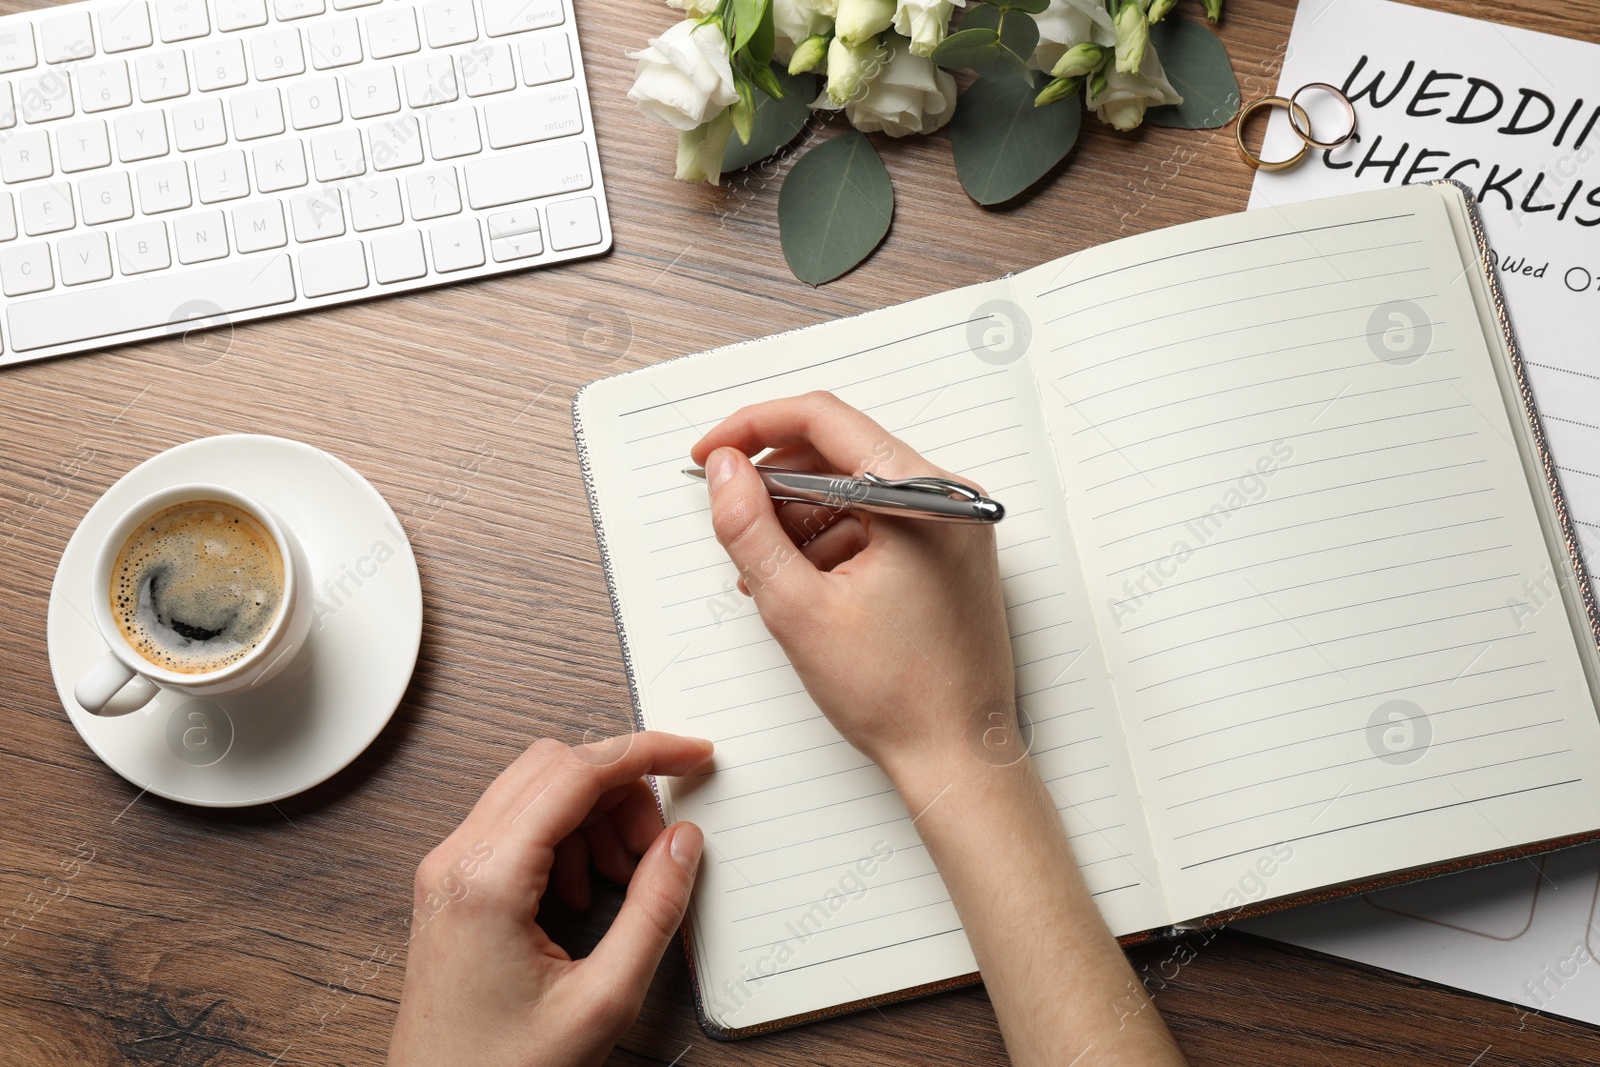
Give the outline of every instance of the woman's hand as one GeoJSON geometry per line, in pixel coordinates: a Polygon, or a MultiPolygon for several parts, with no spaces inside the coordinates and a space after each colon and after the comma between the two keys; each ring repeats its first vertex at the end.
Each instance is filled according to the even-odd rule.
{"type": "Polygon", "coordinates": [[[663,952],[679,930],[704,844],[699,829],[685,822],[663,829],[645,774],[684,776],[701,768],[712,756],[711,742],[646,731],[572,748],[550,739],[539,740],[493,782],[462,824],[418,868],[405,988],[390,1050],[390,1065],[497,1067],[566,1067],[599,1063],[636,1017],[663,952]],[[575,962],[537,924],[541,902],[551,886],[572,907],[588,907],[590,859],[604,875],[628,886],[627,897],[609,931],[589,957],[575,962]]]}
{"type": "Polygon", "coordinates": [[[949,477],[865,415],[824,392],[741,408],[694,445],[691,456],[706,467],[715,534],[741,572],[741,587],[753,596],[766,625],[785,651],[813,699],[847,739],[886,770],[903,790],[911,769],[972,758],[971,745],[1013,734],[1013,666],[992,529],[795,504],[775,508],[748,457],[772,448],[762,463],[797,469],[903,478],[918,475],[949,477]]]}

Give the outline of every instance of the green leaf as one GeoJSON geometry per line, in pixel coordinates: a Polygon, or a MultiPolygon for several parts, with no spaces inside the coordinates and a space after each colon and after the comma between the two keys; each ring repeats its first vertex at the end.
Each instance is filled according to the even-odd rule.
{"type": "Polygon", "coordinates": [[[1036,48],[1039,38],[1038,26],[1034,19],[1022,9],[1002,10],[994,6],[984,5],[969,9],[961,24],[961,32],[991,30],[996,32],[998,46],[971,57],[974,61],[962,64],[976,70],[983,76],[996,78],[1011,74],[1024,81],[1031,78],[1026,63],[1036,48]]]}
{"type": "Polygon", "coordinates": [[[736,138],[730,139],[722,160],[722,171],[726,173],[747,167],[771,155],[792,141],[805,126],[810,116],[809,104],[818,94],[817,76],[810,74],[790,75],[779,67],[769,67],[767,72],[777,86],[781,86],[782,96],[776,99],[766,93],[756,98],[752,133],[748,144],[740,144],[736,138]]]}
{"type": "Polygon", "coordinates": [[[735,32],[731,48],[732,53],[740,52],[757,32],[764,17],[764,10],[770,6],[770,0],[732,0],[732,11],[735,32]]]}
{"type": "Polygon", "coordinates": [[[992,62],[1000,47],[998,32],[991,27],[975,28],[965,28],[965,22],[973,19],[971,15],[964,21],[962,29],[946,37],[931,53],[931,57],[936,64],[950,69],[964,69],[992,62]]]}
{"type": "Polygon", "coordinates": [[[998,7],[1036,15],[1042,13],[1048,8],[1050,0],[987,0],[998,7]]]}
{"type": "Polygon", "coordinates": [[[859,264],[880,244],[889,229],[894,207],[893,191],[887,171],[867,136],[853,129],[814,148],[801,157],[784,180],[778,207],[781,244],[788,264],[797,278],[815,286],[833,280],[859,264]]]}
{"type": "Polygon", "coordinates": [[[1068,153],[1078,137],[1082,109],[1076,106],[1034,107],[1034,98],[1051,79],[1047,73],[1037,72],[1027,81],[1011,78],[980,78],[960,98],[950,125],[953,154],[959,178],[966,192],[980,204],[993,205],[1012,199],[1040,179],[1068,153]]]}
{"type": "Polygon", "coordinates": [[[1183,98],[1183,103],[1150,108],[1144,118],[1153,125],[1190,129],[1209,129],[1224,126],[1236,116],[1240,105],[1240,90],[1224,46],[1215,33],[1201,23],[1170,16],[1150,28],[1151,43],[1171,84],[1183,98]]]}
{"type": "Polygon", "coordinates": [[[772,0],[767,0],[762,6],[762,15],[756,30],[750,39],[746,53],[758,67],[764,68],[771,62],[775,48],[775,30],[773,4],[772,0]]]}

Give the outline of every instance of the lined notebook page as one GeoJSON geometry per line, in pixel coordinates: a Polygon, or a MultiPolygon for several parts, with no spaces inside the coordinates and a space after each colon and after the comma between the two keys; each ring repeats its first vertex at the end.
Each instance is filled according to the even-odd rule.
{"type": "MultiPolygon", "coordinates": [[[[738,406],[819,388],[831,389],[942,466],[974,478],[1008,507],[997,532],[1022,708],[1035,725],[1033,755],[1050,784],[1092,891],[1119,933],[1159,923],[1164,909],[1151,850],[1075,556],[1061,536],[1067,523],[1030,372],[1023,362],[999,366],[977,359],[971,349],[986,321],[975,309],[1010,292],[1003,281],[598,382],[581,394],[578,407],[643,715],[648,727],[712,738],[718,744],[715,772],[688,783],[662,780],[670,816],[695,821],[708,839],[691,916],[702,1003],[718,1026],[740,1028],[972,972],[976,967],[947,894],[904,808],[880,771],[841,739],[807,695],[750,601],[735,590],[736,572],[712,534],[705,487],[682,476],[690,444],[738,406]]],[[[899,606],[884,604],[885,626],[899,606]]]]}
{"type": "Polygon", "coordinates": [[[1598,723],[1450,226],[1442,190],[1414,187],[1233,217],[1105,246],[1017,279],[1035,292],[1035,363],[1074,525],[1176,919],[1203,915],[1235,904],[1594,828],[1598,723]]]}

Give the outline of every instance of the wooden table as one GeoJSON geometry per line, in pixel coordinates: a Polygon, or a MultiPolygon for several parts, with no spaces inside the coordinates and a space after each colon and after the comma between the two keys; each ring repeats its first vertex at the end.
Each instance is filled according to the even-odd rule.
{"type": "MultiPolygon", "coordinates": [[[[623,55],[677,16],[648,0],[582,0],[579,15],[617,247],[600,260],[238,328],[234,331],[19,367],[0,374],[0,654],[7,704],[0,718],[0,911],[24,907],[51,891],[43,880],[84,849],[94,853],[69,888],[0,952],[0,1061],[10,1064],[315,1064],[381,1062],[402,985],[412,870],[508,761],[540,734],[575,741],[597,721],[624,728],[628,698],[572,444],[567,404],[577,385],[606,373],[996,277],[1125,234],[1244,208],[1250,175],[1233,154],[1229,133],[1149,129],[1127,138],[1087,120],[1080,145],[1039,189],[1006,210],[982,211],[957,184],[946,135],[882,146],[899,197],[892,235],[865,267],[818,291],[792,279],[776,241],[777,183],[737,178],[719,190],[674,182],[672,135],[642,120],[625,98],[634,65],[623,55]],[[352,767],[304,795],[255,809],[210,812],[142,796],[92,755],[65,718],[47,669],[44,614],[55,564],[77,521],[108,484],[151,454],[191,438],[241,430],[311,441],[349,461],[385,494],[409,531],[422,571],[426,620],[419,666],[394,721],[352,767]]],[[[1485,1000],[1225,933],[1180,967],[1171,945],[1136,950],[1135,963],[1165,981],[1156,997],[1195,1064],[1581,1063],[1597,1058],[1592,1032],[1485,1000]]],[[[618,1063],[1003,1063],[1003,1046],[981,988],[729,1045],[711,1043],[694,1024],[686,964],[674,950],[661,968],[642,1017],[614,1054],[618,1063]]],[[[1274,87],[1293,7],[1264,0],[1230,0],[1223,34],[1247,98],[1274,87]]],[[[1600,2],[1581,0],[1534,9],[1504,0],[1440,4],[1460,13],[1600,40],[1600,2]]],[[[552,920],[574,951],[587,951],[621,899],[618,891],[601,891],[591,917],[552,920]]]]}

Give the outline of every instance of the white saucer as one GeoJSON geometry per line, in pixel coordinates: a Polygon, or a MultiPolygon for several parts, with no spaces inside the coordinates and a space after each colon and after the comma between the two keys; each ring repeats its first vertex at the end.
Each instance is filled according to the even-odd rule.
{"type": "MultiPolygon", "coordinates": [[[[67,715],[89,746],[106,764],[136,786],[169,799],[202,806],[239,807],[275,801],[317,785],[347,766],[373,741],[392,716],[409,684],[419,650],[422,622],[421,588],[415,557],[393,511],[369,482],[342,461],[310,445],[271,436],[225,435],[191,441],[150,458],[120,479],[91,507],[62,553],[49,604],[47,636],[52,673],[67,715]],[[308,563],[307,589],[317,598],[311,635],[287,672],[250,694],[213,700],[160,691],[144,708],[128,714],[99,716],[83,711],[72,696],[76,682],[105,652],[91,609],[93,557],[110,527],[129,506],[165,486],[187,482],[223,483],[261,501],[296,536],[308,563]]],[[[137,679],[118,699],[146,682],[137,679]]]]}

